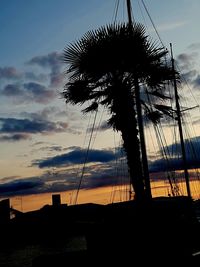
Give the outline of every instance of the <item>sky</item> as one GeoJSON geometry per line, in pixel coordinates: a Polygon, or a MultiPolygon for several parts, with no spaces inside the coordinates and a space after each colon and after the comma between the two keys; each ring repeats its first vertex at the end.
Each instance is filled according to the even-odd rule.
{"type": "MultiPolygon", "coordinates": [[[[1,31],[0,54],[0,191],[0,198],[22,195],[31,195],[52,192],[59,192],[76,189],[79,183],[85,156],[85,151],[90,138],[90,133],[93,117],[81,113],[81,107],[74,107],[67,105],[61,95],[62,90],[67,78],[64,74],[66,67],[61,59],[64,48],[69,44],[77,40],[86,32],[112,22],[127,20],[125,1],[120,0],[117,16],[115,12],[117,1],[113,0],[70,0],[30,0],[0,0],[0,19],[1,31]]],[[[169,43],[173,44],[174,56],[183,76],[187,80],[186,93],[184,100],[190,106],[197,105],[199,100],[200,78],[199,58],[200,42],[199,28],[200,22],[199,12],[200,0],[171,0],[167,1],[153,0],[144,1],[164,45],[169,49],[169,43]]],[[[88,163],[82,186],[85,190],[102,188],[120,183],[118,175],[119,171],[126,177],[126,170],[116,170],[116,160],[125,161],[120,148],[120,135],[108,128],[106,124],[106,111],[102,111],[97,120],[99,124],[93,137],[88,159],[88,163]]],[[[142,23],[146,26],[148,34],[152,36],[153,40],[158,40],[149,18],[140,0],[132,0],[133,15],[135,20],[142,23]]],[[[160,172],[164,170],[162,158],[153,158],[154,151],[149,147],[151,171],[160,172]]],[[[192,137],[195,145],[199,150],[199,138],[200,134],[198,109],[192,115],[197,138],[192,137]]],[[[167,148],[173,149],[173,138],[167,148]]],[[[192,164],[199,168],[199,160],[192,164]]],[[[165,127],[165,132],[170,131],[170,127],[165,127]]],[[[179,169],[178,163],[174,161],[173,164],[179,169]]]]}

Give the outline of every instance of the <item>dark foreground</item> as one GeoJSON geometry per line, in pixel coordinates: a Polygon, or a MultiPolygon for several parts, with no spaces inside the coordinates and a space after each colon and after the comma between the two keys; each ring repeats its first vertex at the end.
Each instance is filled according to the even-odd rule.
{"type": "Polygon", "coordinates": [[[175,198],[160,198],[154,199],[151,203],[139,204],[133,201],[106,205],[86,204],[73,206],[61,205],[55,207],[51,206],[46,206],[40,210],[23,214],[19,214],[6,225],[0,225],[1,237],[0,267],[22,267],[67,266],[72,263],[75,266],[81,265],[94,266],[103,266],[119,264],[123,266],[129,265],[136,266],[200,266],[200,256],[198,253],[200,250],[200,226],[197,219],[196,210],[199,206],[197,204],[185,197],[179,197],[175,198]]]}

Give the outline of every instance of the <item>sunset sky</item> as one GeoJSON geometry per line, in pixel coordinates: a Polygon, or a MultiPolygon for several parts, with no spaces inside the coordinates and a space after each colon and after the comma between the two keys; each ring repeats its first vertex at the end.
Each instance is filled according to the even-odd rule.
{"type": "MultiPolygon", "coordinates": [[[[67,77],[64,79],[63,71],[67,68],[61,60],[62,52],[66,45],[78,39],[87,31],[115,21],[116,0],[110,0],[30,0],[0,0],[0,19],[1,31],[0,54],[0,183],[0,198],[22,195],[31,195],[52,192],[60,192],[77,188],[87,145],[90,138],[89,134],[93,121],[94,116],[82,115],[80,107],[74,107],[66,105],[60,94],[67,77]]],[[[162,40],[166,47],[169,48],[169,42],[173,44],[174,54],[181,72],[188,83],[182,89],[186,91],[185,103],[189,103],[188,107],[197,105],[199,101],[200,79],[199,53],[200,49],[200,18],[199,14],[200,6],[200,0],[171,0],[167,1],[153,0],[145,0],[146,5],[162,40]]],[[[102,110],[98,116],[95,136],[92,140],[92,145],[89,155],[85,176],[83,180],[83,188],[88,189],[114,185],[119,184],[119,171],[116,173],[116,160],[124,161],[120,149],[120,136],[106,126],[106,111],[102,110]]],[[[147,28],[147,33],[158,40],[148,17],[140,0],[132,0],[133,15],[135,20],[144,24],[147,28]]],[[[151,159],[150,171],[163,171],[163,164],[162,159],[152,157],[155,153],[151,144],[147,149],[151,159]]],[[[199,108],[192,111],[191,117],[194,121],[194,127],[197,138],[193,138],[196,148],[200,149],[199,143],[200,129],[199,108]]],[[[127,21],[125,1],[120,0],[116,21],[127,21]]],[[[166,132],[170,142],[170,128],[165,125],[166,132]]],[[[168,148],[173,149],[172,138],[168,148]]],[[[198,160],[194,165],[199,168],[198,160]]],[[[146,137],[150,139],[148,131],[146,137]]],[[[126,170],[122,170],[125,176],[126,170]]]]}

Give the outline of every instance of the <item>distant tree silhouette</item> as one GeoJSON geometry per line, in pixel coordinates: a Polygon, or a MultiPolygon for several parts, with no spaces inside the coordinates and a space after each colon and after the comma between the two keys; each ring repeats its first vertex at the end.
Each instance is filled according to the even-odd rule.
{"type": "MultiPolygon", "coordinates": [[[[103,26],[96,30],[89,31],[83,35],[81,39],[69,45],[64,49],[63,58],[64,62],[69,64],[66,74],[68,79],[63,91],[63,96],[67,103],[83,105],[86,101],[90,104],[82,112],[91,112],[97,110],[99,105],[104,105],[109,111],[111,116],[108,122],[114,129],[121,132],[124,148],[126,152],[128,165],[131,179],[135,194],[136,199],[143,199],[145,196],[145,190],[143,172],[143,167],[141,157],[140,146],[135,99],[136,88],[140,89],[144,84],[148,86],[149,93],[160,99],[165,99],[164,88],[165,83],[173,78],[171,67],[166,65],[165,58],[167,51],[151,42],[145,32],[145,29],[143,25],[136,23],[132,25],[126,24],[114,24],[103,26]]],[[[148,105],[142,102],[144,108],[154,122],[158,121],[163,111],[166,112],[166,109],[160,105],[154,105],[153,113],[148,107],[148,105]]]]}

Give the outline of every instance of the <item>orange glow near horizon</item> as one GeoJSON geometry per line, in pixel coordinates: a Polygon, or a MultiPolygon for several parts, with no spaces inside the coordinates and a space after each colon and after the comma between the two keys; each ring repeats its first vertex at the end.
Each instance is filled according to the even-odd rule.
{"type": "MultiPolygon", "coordinates": [[[[46,205],[52,205],[52,194],[60,194],[61,198],[61,203],[71,205],[75,204],[74,201],[76,192],[70,191],[63,191],[65,192],[60,192],[37,194],[33,195],[19,196],[11,197],[10,199],[11,205],[13,208],[23,212],[33,211],[41,208],[46,205]]],[[[127,187],[123,186],[123,188],[119,188],[119,186],[106,187],[98,188],[94,189],[80,190],[78,197],[77,204],[88,203],[106,204],[114,202],[125,201],[129,199],[129,193],[127,187]]],[[[152,193],[153,197],[166,196],[170,193],[170,189],[169,184],[163,181],[158,181],[156,182],[152,182],[152,193]]],[[[191,181],[191,189],[193,198],[196,199],[200,198],[200,185],[199,181],[191,181]]],[[[184,182],[178,184],[182,195],[186,195],[186,190],[184,182]]]]}

